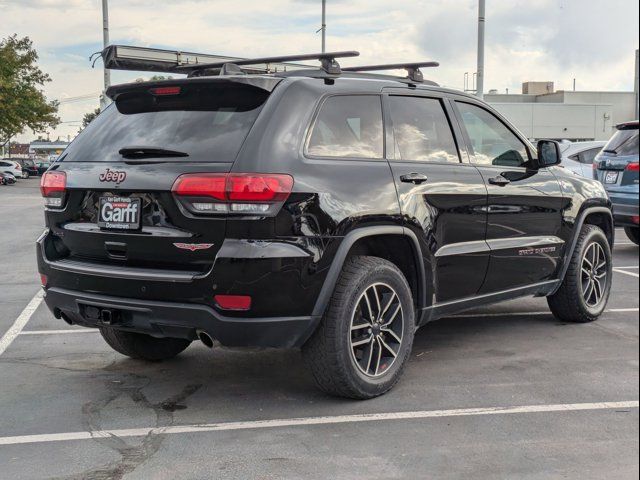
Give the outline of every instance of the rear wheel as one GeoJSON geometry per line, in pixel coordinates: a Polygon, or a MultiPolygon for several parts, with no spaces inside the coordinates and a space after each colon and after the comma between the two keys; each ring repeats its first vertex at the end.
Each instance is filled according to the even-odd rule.
{"type": "Polygon", "coordinates": [[[131,358],[152,361],[160,361],[170,359],[176,356],[184,350],[190,345],[191,341],[189,340],[173,338],[157,338],[143,334],[123,331],[108,327],[101,327],[100,332],[105,341],[116,351],[131,358]]]}
{"type": "Polygon", "coordinates": [[[639,240],[640,228],[638,227],[625,227],[625,232],[628,238],[637,245],[639,244],[639,240]]]}
{"type": "Polygon", "coordinates": [[[303,348],[303,355],[317,383],[322,390],[333,395],[358,399],[367,399],[383,394],[393,387],[400,377],[411,351],[415,329],[414,308],[410,287],[401,271],[392,263],[376,257],[355,256],[346,261],[327,310],[319,327],[303,348]]]}
{"type": "Polygon", "coordinates": [[[23,170],[22,174],[22,178],[24,179],[28,179],[30,175],[29,176],[29,172],[23,170]]]}
{"type": "Polygon", "coordinates": [[[591,225],[584,225],[582,229],[568,269],[560,289],[547,299],[552,312],[556,317],[564,321],[585,323],[596,320],[603,312],[607,304],[610,292],[612,275],[612,260],[610,247],[604,232],[598,227],[591,225]]]}

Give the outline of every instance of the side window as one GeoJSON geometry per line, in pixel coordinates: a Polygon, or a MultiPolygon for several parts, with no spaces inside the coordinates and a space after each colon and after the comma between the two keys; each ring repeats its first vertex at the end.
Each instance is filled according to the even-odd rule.
{"type": "Polygon", "coordinates": [[[355,95],[351,96],[337,96],[329,97],[323,104],[316,120],[308,142],[307,152],[310,156],[383,159],[383,128],[381,102],[380,97],[376,95],[355,95]]]}
{"type": "Polygon", "coordinates": [[[393,128],[397,151],[401,160],[408,161],[441,162],[452,162],[459,163],[459,156],[451,129],[440,101],[436,99],[404,96],[390,96],[389,101],[393,128]]]}
{"type": "Polygon", "coordinates": [[[461,114],[464,125],[470,138],[475,158],[475,163],[483,165],[491,165],[515,167],[522,166],[528,159],[527,149],[524,143],[513,133],[495,116],[482,108],[467,103],[457,102],[458,108],[461,114]]]}
{"type": "Polygon", "coordinates": [[[601,151],[602,147],[597,147],[581,152],[579,155],[579,161],[584,164],[589,164],[589,165],[593,164],[593,162],[597,154],[601,151]]]}

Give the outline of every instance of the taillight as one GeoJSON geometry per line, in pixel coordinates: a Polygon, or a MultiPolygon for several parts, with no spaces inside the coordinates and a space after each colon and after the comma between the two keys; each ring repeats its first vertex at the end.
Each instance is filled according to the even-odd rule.
{"type": "Polygon", "coordinates": [[[282,174],[184,174],[177,178],[172,188],[172,192],[182,200],[185,207],[194,213],[213,214],[240,214],[269,216],[275,214],[286,200],[291,192],[294,180],[290,175],[282,174]]]}
{"type": "Polygon", "coordinates": [[[40,187],[41,193],[45,200],[45,206],[50,207],[58,208],[63,205],[65,192],[66,192],[66,175],[64,172],[52,171],[46,171],[41,178],[40,187]]]}
{"type": "Polygon", "coordinates": [[[159,96],[178,95],[181,93],[181,87],[177,86],[168,86],[164,87],[158,87],[152,88],[148,91],[153,95],[159,96]]]}
{"type": "Polygon", "coordinates": [[[632,171],[636,172],[640,171],[640,163],[636,162],[634,163],[630,163],[626,166],[625,170],[628,171],[632,171]]]}

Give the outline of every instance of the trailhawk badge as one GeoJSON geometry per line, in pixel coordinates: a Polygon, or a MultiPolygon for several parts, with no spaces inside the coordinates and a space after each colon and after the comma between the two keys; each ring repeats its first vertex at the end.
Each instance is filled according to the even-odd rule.
{"type": "Polygon", "coordinates": [[[181,249],[192,251],[203,250],[211,248],[214,244],[208,243],[202,243],[198,244],[190,243],[173,243],[174,246],[181,249]]]}

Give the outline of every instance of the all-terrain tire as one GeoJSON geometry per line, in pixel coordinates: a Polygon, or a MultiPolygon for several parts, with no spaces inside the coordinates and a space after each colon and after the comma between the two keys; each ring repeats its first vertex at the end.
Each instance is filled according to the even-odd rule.
{"type": "Polygon", "coordinates": [[[190,340],[174,338],[157,338],[144,334],[124,331],[108,327],[101,327],[100,332],[107,344],[116,351],[124,355],[134,359],[140,359],[150,361],[160,361],[170,359],[176,356],[188,347],[191,342],[190,340]]]}
{"type": "Polygon", "coordinates": [[[563,321],[568,322],[585,323],[597,320],[606,307],[610,293],[612,276],[612,253],[606,235],[599,227],[592,225],[584,225],[581,230],[576,247],[570,260],[569,266],[562,284],[558,291],[547,298],[548,304],[554,316],[563,321]],[[590,307],[584,297],[583,288],[583,261],[586,251],[594,242],[600,245],[605,256],[606,262],[606,285],[603,289],[601,301],[596,305],[590,307]]]}
{"type": "Polygon", "coordinates": [[[304,359],[321,390],[332,395],[357,399],[369,399],[383,394],[392,388],[400,378],[410,354],[415,330],[415,310],[410,287],[401,271],[393,263],[377,257],[361,256],[353,256],[346,261],[320,325],[302,349],[304,359]],[[352,321],[359,303],[367,291],[374,285],[388,286],[396,293],[400,306],[402,334],[395,358],[384,372],[377,376],[370,376],[357,366],[352,344],[352,321]]]}
{"type": "Polygon", "coordinates": [[[639,244],[640,227],[625,227],[625,232],[627,236],[631,241],[637,245],[639,244]]]}

